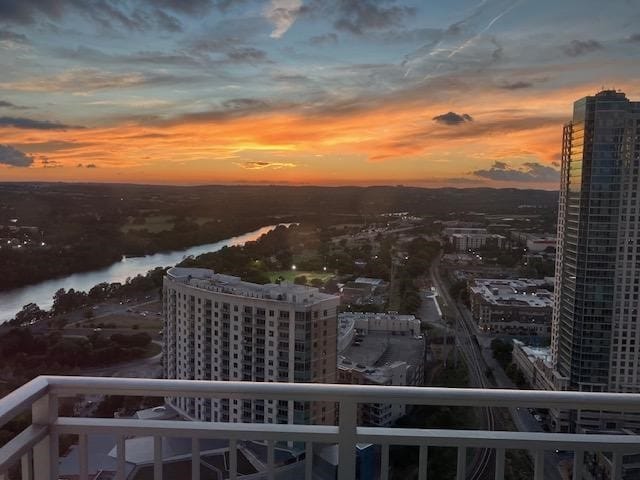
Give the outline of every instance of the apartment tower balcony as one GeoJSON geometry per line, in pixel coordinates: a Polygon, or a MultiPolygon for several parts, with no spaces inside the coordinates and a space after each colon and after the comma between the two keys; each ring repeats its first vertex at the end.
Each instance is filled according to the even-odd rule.
{"type": "Polygon", "coordinates": [[[462,389],[274,383],[226,382],[111,378],[41,376],[0,400],[0,427],[24,412],[31,412],[31,424],[0,449],[0,480],[7,480],[11,468],[20,465],[21,480],[55,480],[59,478],[59,435],[77,435],[78,479],[98,478],[89,473],[89,436],[109,435],[115,438],[114,469],[108,478],[128,480],[131,471],[127,469],[127,438],[148,437],[152,445],[151,479],[169,479],[163,461],[163,443],[173,438],[190,439],[191,478],[197,480],[201,477],[201,447],[213,439],[226,442],[228,450],[224,477],[233,480],[244,477],[239,470],[239,450],[244,442],[253,441],[264,442],[265,469],[246,478],[281,479],[275,458],[278,445],[295,443],[302,446],[299,459],[300,477],[307,480],[323,478],[314,466],[314,448],[321,444],[336,445],[339,460],[335,474],[337,480],[356,479],[356,444],[371,444],[379,446],[376,469],[383,480],[389,479],[390,446],[401,445],[416,446],[419,451],[418,470],[420,480],[427,478],[427,460],[431,447],[457,448],[457,463],[454,467],[456,480],[475,478],[490,471],[496,480],[504,479],[505,453],[510,449],[528,450],[532,454],[536,480],[544,479],[544,452],[559,450],[574,452],[573,479],[582,479],[584,452],[602,452],[612,459],[612,478],[622,478],[623,455],[640,452],[640,436],[608,433],[593,434],[365,427],[357,425],[357,406],[361,403],[399,403],[409,405],[438,405],[476,407],[523,407],[640,412],[640,395],[598,393],[462,389]],[[338,406],[339,418],[336,425],[312,425],[257,423],[234,423],[116,418],[84,418],[59,416],[58,402],[60,398],[98,394],[108,395],[253,400],[284,400],[334,402],[338,406]],[[470,448],[481,454],[469,455],[470,448]]]}

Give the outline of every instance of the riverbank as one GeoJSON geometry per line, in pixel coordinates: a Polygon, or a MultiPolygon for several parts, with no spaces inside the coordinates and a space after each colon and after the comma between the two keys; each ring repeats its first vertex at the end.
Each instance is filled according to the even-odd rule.
{"type": "MultiPolygon", "coordinates": [[[[3,268],[3,275],[0,279],[0,293],[9,292],[22,288],[33,286],[48,281],[55,281],[72,275],[102,270],[123,260],[148,257],[154,255],[183,251],[203,245],[219,242],[260,228],[267,223],[282,223],[278,218],[266,217],[233,222],[219,223],[206,229],[196,225],[184,225],[185,231],[171,232],[145,233],[149,237],[144,241],[138,238],[140,231],[135,234],[112,233],[106,226],[99,239],[94,239],[90,246],[71,241],[48,243],[39,248],[7,249],[0,249],[0,264],[3,268]],[[191,232],[189,228],[193,228],[195,233],[191,232]]],[[[90,233],[78,229],[78,235],[84,237],[90,233]]]]}
{"type": "MultiPolygon", "coordinates": [[[[257,239],[276,228],[279,225],[274,223],[240,235],[215,242],[191,247],[187,249],[132,258],[125,258],[105,268],[88,272],[76,273],[65,277],[48,280],[37,284],[6,291],[0,293],[0,324],[12,319],[23,306],[30,303],[35,303],[42,309],[47,310],[52,307],[54,293],[61,289],[80,291],[89,291],[93,286],[103,283],[124,283],[128,278],[132,278],[138,275],[144,275],[155,268],[172,266],[191,256],[196,256],[209,252],[214,252],[226,247],[241,245],[257,239]]],[[[280,224],[286,226],[291,224],[280,224]]]]}

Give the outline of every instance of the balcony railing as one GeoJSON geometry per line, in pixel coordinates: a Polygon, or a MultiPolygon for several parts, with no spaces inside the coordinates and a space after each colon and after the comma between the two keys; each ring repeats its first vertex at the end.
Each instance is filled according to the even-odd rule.
{"type": "Polygon", "coordinates": [[[163,438],[192,438],[191,464],[193,480],[200,476],[200,439],[223,439],[229,442],[228,478],[238,479],[238,442],[253,440],[267,442],[267,468],[262,478],[275,479],[274,453],[276,442],[301,442],[305,443],[304,479],[313,479],[313,444],[338,444],[339,461],[337,471],[337,480],[353,480],[356,475],[356,443],[368,443],[380,446],[381,480],[387,480],[389,475],[389,445],[409,445],[419,447],[419,479],[427,478],[427,458],[429,447],[457,447],[456,479],[463,480],[472,475],[467,469],[467,448],[495,450],[495,479],[504,479],[506,450],[521,449],[532,452],[536,480],[544,479],[544,452],[556,450],[575,451],[573,479],[581,479],[583,452],[611,452],[613,468],[612,478],[621,478],[623,454],[640,452],[640,435],[574,434],[531,432],[361,427],[357,425],[357,406],[361,403],[393,403],[411,405],[438,405],[480,407],[525,407],[640,412],[640,395],[627,394],[395,387],[274,383],[226,382],[80,377],[39,377],[0,400],[0,428],[24,411],[31,411],[33,423],[0,449],[0,480],[6,480],[9,468],[20,462],[23,480],[58,480],[58,439],[61,434],[78,434],[79,479],[88,479],[88,435],[107,434],[116,437],[116,479],[125,480],[125,439],[132,436],[149,436],[154,438],[153,463],[154,479],[161,480],[163,468],[162,447],[163,438]],[[333,402],[339,405],[339,420],[337,426],[201,422],[161,420],[59,417],[58,398],[93,394],[133,396],[287,400],[333,402]]]}

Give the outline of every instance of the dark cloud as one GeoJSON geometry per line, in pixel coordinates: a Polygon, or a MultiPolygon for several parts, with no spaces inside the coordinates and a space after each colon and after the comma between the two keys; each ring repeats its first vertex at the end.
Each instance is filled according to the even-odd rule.
{"type": "Polygon", "coordinates": [[[568,44],[562,47],[563,52],[568,56],[575,57],[583,55],[602,49],[603,45],[599,42],[595,40],[573,40],[568,44]]]}
{"type": "Polygon", "coordinates": [[[332,33],[327,33],[322,35],[314,36],[309,39],[309,43],[316,46],[321,45],[334,44],[338,42],[338,37],[335,33],[331,32],[332,33]]]}
{"type": "Polygon", "coordinates": [[[137,65],[141,64],[160,65],[196,66],[202,64],[202,62],[185,52],[165,52],[154,50],[145,50],[124,54],[110,54],[94,48],[81,45],[75,48],[58,48],[54,50],[57,55],[62,58],[75,60],[83,62],[99,63],[100,65],[111,64],[132,64],[137,65]]]}
{"type": "Polygon", "coordinates": [[[63,165],[59,162],[54,160],[49,159],[48,157],[42,156],[41,158],[40,156],[40,161],[43,167],[46,168],[61,168],[62,166],[63,165]]]}
{"type": "Polygon", "coordinates": [[[26,36],[21,34],[18,34],[9,30],[0,29],[0,41],[9,41],[19,43],[28,43],[28,40],[26,36]]]}
{"type": "Polygon", "coordinates": [[[155,9],[154,14],[156,21],[159,27],[164,30],[175,33],[177,32],[181,32],[183,29],[181,22],[175,17],[167,13],[160,9],[155,9]]]}
{"type": "Polygon", "coordinates": [[[94,169],[98,167],[95,164],[91,163],[90,164],[86,164],[85,167],[86,168],[90,169],[94,169]]]}
{"type": "Polygon", "coordinates": [[[333,24],[336,29],[360,35],[370,30],[380,30],[399,25],[406,16],[414,13],[416,9],[396,5],[384,6],[380,2],[373,0],[337,0],[337,10],[340,16],[333,24]]]}
{"type": "Polygon", "coordinates": [[[63,18],[65,14],[72,12],[85,16],[101,27],[111,29],[118,27],[123,27],[130,30],[145,30],[151,28],[157,28],[173,32],[181,30],[180,21],[157,6],[185,13],[199,13],[200,4],[211,3],[205,0],[191,0],[182,2],[166,0],[157,0],[146,2],[145,8],[141,8],[135,1],[128,5],[123,2],[116,2],[109,0],[0,0],[0,19],[7,23],[15,23],[25,25],[34,24],[41,16],[55,23],[63,18]]]}
{"type": "Polygon", "coordinates": [[[5,127],[11,127],[21,129],[50,130],[64,130],[72,128],[80,128],[82,127],[71,126],[55,122],[18,117],[8,117],[0,117],[0,128],[5,127]]]}
{"type": "Polygon", "coordinates": [[[231,8],[247,2],[249,0],[146,0],[146,3],[173,11],[178,14],[197,16],[205,14],[214,8],[215,8],[222,12],[225,12],[231,8]]]}
{"type": "Polygon", "coordinates": [[[463,114],[458,114],[454,112],[448,112],[448,113],[440,115],[433,117],[433,120],[438,123],[446,125],[459,125],[464,123],[473,121],[473,118],[469,115],[465,113],[463,114]]]}
{"type": "Polygon", "coordinates": [[[267,62],[268,61],[266,52],[252,47],[241,47],[239,48],[234,48],[226,53],[228,60],[234,63],[247,63],[251,64],[267,62]]]}
{"type": "MultiPolygon", "coordinates": [[[[166,8],[180,14],[193,15],[200,15],[208,12],[214,6],[214,2],[210,0],[147,0],[147,3],[156,6],[166,8]]],[[[215,4],[224,4],[225,8],[228,7],[230,2],[226,1],[224,2],[215,2],[215,4]]]]}
{"type": "Polygon", "coordinates": [[[483,178],[497,181],[516,182],[556,182],[559,178],[559,170],[551,166],[545,165],[535,162],[529,162],[525,163],[519,168],[514,168],[504,162],[497,161],[488,169],[482,169],[471,172],[472,174],[483,178]]]}
{"type": "Polygon", "coordinates": [[[527,81],[515,81],[511,82],[505,83],[499,85],[499,88],[507,90],[515,90],[532,88],[535,85],[531,82],[527,81]]]}
{"type": "Polygon", "coordinates": [[[394,0],[312,0],[301,9],[300,13],[312,16],[334,18],[333,26],[336,30],[348,32],[355,35],[362,35],[368,32],[377,31],[399,26],[406,17],[415,13],[415,8],[396,5],[394,0]]]}
{"type": "Polygon", "coordinates": [[[28,107],[22,106],[11,103],[12,102],[0,100],[0,108],[8,108],[16,110],[24,110],[30,108],[28,107]]]}
{"type": "Polygon", "coordinates": [[[33,158],[18,150],[8,145],[0,145],[0,164],[7,165],[15,167],[30,167],[33,163],[33,158]]]}
{"type": "Polygon", "coordinates": [[[633,34],[628,37],[627,36],[627,41],[630,42],[640,42],[640,33],[635,33],[637,34],[633,34]]]}

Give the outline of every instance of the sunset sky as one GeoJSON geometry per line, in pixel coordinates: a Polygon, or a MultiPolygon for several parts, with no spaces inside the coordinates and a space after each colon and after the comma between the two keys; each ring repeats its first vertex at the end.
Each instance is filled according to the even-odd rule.
{"type": "Polygon", "coordinates": [[[571,117],[572,101],[606,87],[624,90],[631,99],[640,100],[640,0],[396,0],[0,0],[0,180],[157,183],[182,184],[244,183],[345,185],[398,184],[425,186],[487,186],[556,188],[562,124],[571,117]]]}

